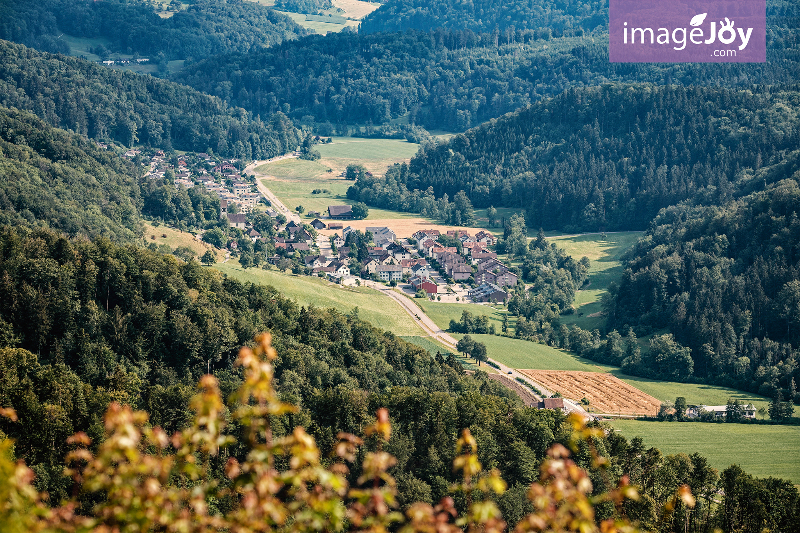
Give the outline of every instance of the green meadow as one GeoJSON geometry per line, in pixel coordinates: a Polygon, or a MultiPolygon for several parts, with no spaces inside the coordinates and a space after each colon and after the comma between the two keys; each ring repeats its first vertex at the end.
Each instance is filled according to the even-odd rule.
{"type": "MultiPolygon", "coordinates": [[[[596,372],[600,370],[589,362],[576,357],[566,352],[549,347],[545,345],[513,338],[481,334],[470,334],[471,338],[486,345],[488,357],[512,368],[524,369],[581,371],[596,372]]],[[[460,339],[463,334],[454,334],[453,336],[460,339]]]]}
{"type": "Polygon", "coordinates": [[[660,381],[623,374],[618,368],[610,367],[612,374],[633,386],[662,401],[671,403],[679,396],[685,397],[688,405],[725,405],[729,398],[738,400],[743,403],[752,403],[757,409],[761,407],[768,408],[770,401],[769,399],[755,394],[726,387],[712,385],[672,382],[660,381]]]}
{"type": "Polygon", "coordinates": [[[690,454],[696,452],[708,458],[712,466],[721,471],[732,464],[738,464],[749,474],[759,477],[773,476],[787,479],[796,484],[800,483],[800,426],[697,423],[685,422],[656,422],[629,420],[614,420],[609,423],[628,439],[638,436],[642,437],[646,446],[658,448],[664,454],[690,454]]]}
{"type": "Polygon", "coordinates": [[[415,336],[424,335],[423,331],[397,303],[381,295],[377,291],[364,287],[344,287],[330,283],[320,278],[288,274],[272,270],[266,270],[259,268],[242,269],[238,263],[229,261],[228,263],[219,263],[212,267],[238,281],[273,286],[285,296],[296,301],[300,305],[312,305],[323,308],[334,308],[344,313],[349,313],[357,306],[359,310],[359,317],[382,329],[391,331],[399,336],[415,336]]]}
{"type": "Polygon", "coordinates": [[[399,139],[371,139],[352,137],[332,137],[332,143],[315,145],[315,149],[319,151],[323,158],[351,159],[355,162],[372,161],[388,161],[400,159],[409,159],[414,156],[419,148],[418,144],[399,139]]]}
{"type": "MultiPolygon", "coordinates": [[[[497,333],[501,332],[503,316],[506,312],[505,308],[499,305],[495,306],[484,305],[465,303],[444,303],[431,301],[427,299],[414,299],[414,301],[442,330],[447,330],[449,326],[450,320],[460,321],[463,311],[467,311],[476,316],[488,316],[491,324],[495,326],[497,333]]],[[[509,326],[511,328],[513,324],[514,316],[509,316],[510,321],[509,326]]]]}
{"type": "MultiPolygon", "coordinates": [[[[254,169],[266,186],[288,207],[293,210],[298,206],[303,206],[305,211],[315,211],[324,212],[331,204],[353,204],[346,197],[346,191],[353,183],[339,176],[350,163],[364,164],[371,172],[383,174],[388,166],[394,163],[407,160],[416,153],[418,145],[404,140],[384,139],[367,139],[344,137],[334,137],[332,143],[319,145],[315,147],[323,156],[319,161],[310,161],[294,158],[263,164],[254,169]],[[317,194],[311,194],[315,190],[328,190],[317,194]]],[[[368,220],[386,219],[419,218],[417,214],[399,212],[370,208],[368,220]]]]}
{"type": "Polygon", "coordinates": [[[562,316],[559,321],[568,325],[575,324],[585,330],[601,329],[606,319],[602,315],[602,299],[610,282],[619,280],[623,270],[621,257],[636,243],[642,232],[620,232],[603,234],[596,233],[577,235],[548,236],[548,241],[555,244],[577,260],[585,256],[590,260],[590,267],[587,279],[588,283],[583,289],[577,291],[574,304],[576,310],[575,314],[562,316]]]}

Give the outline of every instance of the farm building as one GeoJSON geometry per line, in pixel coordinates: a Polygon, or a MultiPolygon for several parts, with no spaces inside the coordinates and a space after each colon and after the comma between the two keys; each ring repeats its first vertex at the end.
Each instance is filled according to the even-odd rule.
{"type": "Polygon", "coordinates": [[[349,205],[338,205],[336,206],[329,206],[328,210],[330,218],[335,219],[353,219],[352,207],[349,205]]]}
{"type": "MultiPolygon", "coordinates": [[[[690,418],[697,418],[704,412],[713,414],[718,419],[723,419],[726,417],[727,405],[708,406],[704,405],[697,406],[690,406],[687,410],[686,415],[690,418]]],[[[744,405],[743,403],[740,407],[741,411],[741,417],[746,418],[755,419],[756,409],[754,405],[750,404],[744,405]]]]}
{"type": "Polygon", "coordinates": [[[430,279],[426,277],[415,277],[410,280],[411,286],[416,290],[422,289],[429,294],[436,294],[438,290],[437,285],[430,279]]]}
{"type": "Polygon", "coordinates": [[[312,221],[310,225],[315,229],[318,230],[322,230],[327,228],[326,224],[320,220],[316,219],[312,221]]]}
{"type": "Polygon", "coordinates": [[[559,409],[565,411],[565,407],[564,403],[563,398],[543,398],[543,400],[538,403],[538,409],[559,409]]]}

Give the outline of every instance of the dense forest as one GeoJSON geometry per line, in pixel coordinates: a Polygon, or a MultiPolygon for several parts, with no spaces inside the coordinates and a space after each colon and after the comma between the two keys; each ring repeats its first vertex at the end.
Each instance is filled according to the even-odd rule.
{"type": "Polygon", "coordinates": [[[264,115],[264,120],[252,117],[243,110],[230,108],[219,100],[175,83],[151,77],[108,69],[81,59],[43,53],[4,41],[0,41],[0,105],[28,110],[52,125],[100,140],[114,140],[126,146],[141,145],[161,148],[213,153],[242,158],[266,158],[285,153],[297,147],[300,139],[297,130],[283,114],[264,115]]]}
{"type": "MultiPolygon", "coordinates": [[[[170,433],[187,427],[193,419],[189,404],[196,378],[211,368],[225,397],[244,384],[242,370],[231,366],[239,346],[261,330],[271,331],[277,355],[274,369],[279,397],[300,407],[299,412],[272,419],[272,435],[285,436],[300,424],[316,439],[324,458],[334,449],[339,431],[363,434],[378,407],[388,407],[394,429],[383,450],[398,457],[390,472],[397,480],[397,505],[404,510],[414,501],[435,502],[448,493],[458,474],[451,469],[460,428],[469,428],[476,441],[479,459],[486,469],[498,468],[509,485],[507,492],[493,496],[506,521],[513,524],[533,509],[525,495],[548,446],[570,443],[571,427],[557,411],[524,408],[520,401],[481,372],[466,377],[457,362],[432,355],[358,319],[357,309],[346,315],[333,310],[303,308],[267,287],[239,283],[198,265],[131,246],[117,246],[106,240],[70,240],[48,230],[30,231],[3,227],[0,233],[0,295],[6,303],[0,311],[0,405],[16,410],[19,423],[0,417],[0,434],[16,439],[14,453],[33,467],[37,489],[47,490],[54,505],[68,496],[72,481],[63,475],[63,455],[72,448],[65,440],[75,431],[84,431],[98,447],[104,440],[104,424],[99,414],[113,401],[150,411],[150,423],[170,433]]],[[[629,441],[614,432],[593,434],[592,449],[609,463],[606,469],[593,462],[589,447],[576,448],[575,462],[588,470],[593,494],[609,491],[625,473],[645,497],[625,507],[625,515],[647,528],[668,531],[688,520],[684,508],[673,514],[660,512],[681,484],[689,485],[702,511],[691,514],[691,531],[704,531],[716,524],[732,532],[750,519],[787,530],[798,520],[797,491],[787,481],[754,479],[733,466],[719,476],[700,455],[662,456],[658,450],[644,448],[640,439],[629,441]],[[712,506],[720,487],[725,488],[724,505],[712,506]],[[751,509],[758,514],[751,518],[743,509],[751,509]]],[[[229,457],[244,463],[247,447],[234,446],[209,462],[209,475],[226,485],[223,466],[229,457]]],[[[210,501],[215,512],[230,513],[237,507],[235,501],[210,501]]],[[[598,520],[615,515],[613,505],[598,505],[598,520]]],[[[91,496],[86,513],[105,496],[91,496]]],[[[455,505],[463,511],[468,502],[457,495],[455,505]]],[[[351,473],[354,484],[360,471],[351,473]]]]}
{"type": "Polygon", "coordinates": [[[62,34],[74,37],[103,39],[102,50],[145,57],[155,61],[182,59],[200,60],[220,53],[245,52],[254,47],[268,46],[309,33],[286,16],[253,2],[230,0],[202,0],[190,3],[187,9],[179,11],[169,18],[158,17],[150,2],[107,0],[100,2],[88,0],[1,0],[0,5],[0,39],[16,42],[48,52],[69,54],[69,44],[61,38],[62,34]]]}
{"type": "Polygon", "coordinates": [[[459,428],[473,426],[484,449],[485,464],[503,467],[512,482],[530,483],[538,460],[560,431],[561,418],[553,412],[521,412],[511,422],[497,415],[522,406],[517,398],[494,381],[464,376],[458,363],[435,358],[423,350],[358,319],[358,309],[349,314],[300,307],[271,288],[238,283],[192,262],[188,263],[133,246],[117,246],[108,241],[72,241],[46,230],[24,231],[5,228],[0,231],[0,295],[5,303],[0,314],[0,339],[4,346],[19,348],[2,352],[4,386],[0,388],[0,405],[16,408],[25,425],[0,424],[0,429],[17,440],[17,454],[47,474],[39,482],[55,496],[64,494],[58,467],[68,449],[65,438],[80,429],[96,439],[103,435],[99,415],[111,399],[152,410],[152,422],[171,432],[181,428],[189,416],[188,403],[194,381],[210,368],[221,379],[223,390],[232,390],[242,379],[231,366],[239,346],[264,329],[272,332],[280,355],[275,367],[281,396],[304,408],[290,423],[305,425],[325,450],[329,450],[338,431],[359,432],[377,406],[389,407],[400,424],[392,449],[404,459],[402,487],[438,499],[447,491],[455,437],[459,428]]]}
{"type": "MultiPolygon", "coordinates": [[[[143,175],[138,157],[132,160],[121,158],[114,149],[103,148],[82,136],[54,128],[27,112],[0,108],[0,200],[0,223],[20,226],[50,228],[71,236],[106,237],[116,242],[131,242],[142,235],[140,214],[186,229],[217,228],[225,234],[242,232],[230,228],[227,220],[219,217],[220,203],[216,193],[209,193],[203,187],[176,188],[171,178],[152,179],[143,175]]],[[[244,249],[252,248],[251,240],[243,238],[244,249]]]]}
{"type": "Polygon", "coordinates": [[[449,2],[442,0],[425,1],[421,0],[391,0],[363,19],[358,31],[365,33],[403,31],[410,29],[426,31],[437,28],[468,29],[475,32],[534,30],[544,31],[557,37],[570,33],[575,34],[577,30],[607,30],[608,23],[607,4],[598,0],[571,1],[515,0],[510,1],[484,0],[449,2]]]}
{"type": "Polygon", "coordinates": [[[40,119],[25,112],[0,108],[0,219],[0,224],[21,225],[49,227],[69,235],[104,236],[119,241],[130,241],[140,233],[139,218],[142,200],[133,165],[117,156],[114,152],[100,149],[92,142],[83,137],[50,127],[40,119]]]}
{"type": "Polygon", "coordinates": [[[318,14],[325,10],[330,9],[333,7],[331,0],[275,0],[275,8],[295,13],[318,14]]]}
{"type": "Polygon", "coordinates": [[[661,84],[703,85],[747,88],[755,84],[792,84],[800,77],[800,4],[780,1],[769,12],[768,62],[760,64],[619,64],[609,63],[606,36],[548,38],[535,32],[511,31],[492,34],[492,27],[481,31],[438,28],[429,32],[361,34],[344,33],[308,37],[248,53],[219,56],[190,67],[177,74],[175,79],[261,116],[281,110],[296,120],[311,119],[344,135],[347,124],[384,124],[393,118],[407,117],[410,123],[433,129],[462,131],[572,87],[596,86],[611,82],[643,82],[661,84]]]}
{"type": "Polygon", "coordinates": [[[741,172],[777,162],[786,150],[795,148],[800,140],[799,93],[765,87],[745,91],[717,88],[639,85],[605,85],[599,88],[569,89],[562,94],[458,135],[438,146],[423,147],[405,169],[402,165],[382,178],[366,177],[357,181],[352,197],[375,206],[424,213],[430,203],[464,190],[474,207],[511,207],[524,209],[529,226],[565,230],[644,229],[661,209],[691,197],[711,201],[728,199],[741,172]]]}
{"type": "Polygon", "coordinates": [[[800,201],[800,157],[796,152],[786,161],[751,175],[747,181],[761,185],[778,180],[763,190],[712,205],[679,205],[663,210],[630,253],[620,284],[613,287],[607,307],[609,326],[624,332],[631,326],[640,334],[667,329],[677,341],[691,349],[695,376],[715,383],[731,385],[770,397],[779,389],[785,398],[794,384],[800,382],[797,362],[800,357],[800,201]]]}

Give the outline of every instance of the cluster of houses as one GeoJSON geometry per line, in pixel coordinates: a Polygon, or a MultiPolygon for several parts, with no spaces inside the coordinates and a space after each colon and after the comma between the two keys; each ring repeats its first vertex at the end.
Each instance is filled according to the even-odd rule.
{"type": "Polygon", "coordinates": [[[421,230],[413,235],[421,255],[434,259],[454,281],[465,281],[473,278],[477,286],[468,293],[472,300],[478,302],[495,302],[506,301],[509,295],[505,288],[515,286],[519,278],[505,265],[497,260],[497,254],[488,250],[488,246],[496,245],[496,236],[482,230],[472,237],[466,230],[453,230],[446,232],[447,236],[460,242],[462,251],[458,254],[458,247],[443,246],[438,240],[441,233],[437,230],[421,230]]]}
{"type": "MultiPolygon", "coordinates": [[[[189,189],[199,185],[208,191],[216,193],[220,199],[220,209],[222,216],[226,214],[230,205],[236,205],[238,213],[246,213],[253,209],[262,197],[259,193],[253,191],[253,185],[240,179],[240,174],[235,164],[239,161],[235,159],[228,159],[217,162],[207,153],[180,155],[177,159],[177,167],[167,161],[164,152],[159,150],[154,153],[149,162],[149,169],[146,176],[152,179],[163,179],[168,171],[173,172],[175,189],[182,187],[189,189]]],[[[125,157],[133,158],[141,152],[137,150],[131,150],[125,153],[125,157]]]]}

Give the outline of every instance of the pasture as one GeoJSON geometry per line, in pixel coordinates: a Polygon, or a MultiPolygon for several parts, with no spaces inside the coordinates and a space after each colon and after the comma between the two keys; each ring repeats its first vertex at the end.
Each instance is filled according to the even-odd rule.
{"type": "Polygon", "coordinates": [[[173,250],[180,247],[188,247],[194,252],[198,260],[206,251],[211,250],[215,253],[218,262],[224,259],[225,252],[195,238],[193,234],[169,227],[165,225],[160,225],[157,227],[147,221],[143,221],[143,226],[144,230],[142,242],[146,246],[152,243],[159,245],[167,245],[173,250]]]}
{"type": "Polygon", "coordinates": [[[696,452],[706,457],[713,467],[721,471],[732,464],[738,464],[749,474],[759,477],[773,476],[790,480],[793,484],[800,484],[800,426],[761,425],[713,423],[671,422],[657,422],[630,420],[613,420],[608,423],[628,439],[638,436],[642,437],[647,447],[656,447],[664,454],[690,454],[696,452]]]}
{"type": "Polygon", "coordinates": [[[577,291],[574,304],[576,310],[575,314],[562,316],[559,321],[568,325],[575,324],[582,328],[590,331],[603,326],[605,322],[601,302],[609,283],[619,280],[623,270],[621,257],[636,243],[642,232],[619,232],[602,235],[598,233],[575,235],[559,235],[547,237],[548,242],[554,243],[575,259],[579,260],[586,255],[590,261],[590,267],[587,279],[588,283],[583,289],[577,291]]]}
{"type": "Polygon", "coordinates": [[[688,405],[725,405],[730,397],[744,403],[752,403],[756,408],[763,407],[767,409],[770,399],[743,391],[720,386],[699,384],[660,381],[626,375],[618,369],[614,368],[611,373],[626,382],[664,402],[672,403],[679,396],[685,397],[688,405]]]}
{"type": "MultiPolygon", "coordinates": [[[[488,316],[491,324],[495,326],[497,332],[500,333],[502,325],[502,317],[506,313],[505,308],[499,305],[495,306],[464,303],[447,303],[435,302],[428,299],[414,299],[414,301],[442,330],[447,330],[451,319],[457,321],[461,319],[462,314],[465,310],[476,316],[488,316]]],[[[515,317],[509,316],[510,321],[515,317]]]]}
{"type": "Polygon", "coordinates": [[[358,21],[348,20],[344,23],[322,22],[313,19],[309,20],[305,14],[295,13],[286,11],[274,10],[277,12],[289,17],[300,26],[321,35],[325,35],[332,32],[336,33],[340,31],[346,26],[358,27],[358,21]]]}
{"type": "Polygon", "coordinates": [[[368,2],[360,0],[333,0],[332,3],[334,7],[343,11],[343,15],[347,18],[359,20],[379,8],[381,4],[377,3],[368,2]]]}
{"type": "MultiPolygon", "coordinates": [[[[516,369],[563,370],[594,372],[597,368],[568,353],[540,344],[522,340],[498,336],[479,334],[470,334],[471,338],[486,345],[489,358],[516,369]]],[[[454,334],[453,336],[460,339],[463,334],[454,334]]]]}
{"type": "Polygon", "coordinates": [[[358,307],[360,317],[383,330],[388,330],[399,336],[417,336],[424,335],[423,331],[405,311],[395,302],[381,295],[377,291],[364,287],[343,287],[318,278],[288,274],[274,270],[266,270],[259,268],[242,269],[237,262],[231,262],[213,265],[217,270],[239,281],[272,286],[285,296],[296,301],[301,306],[313,305],[317,307],[326,308],[332,307],[344,313],[350,313],[354,307],[358,307]]]}

